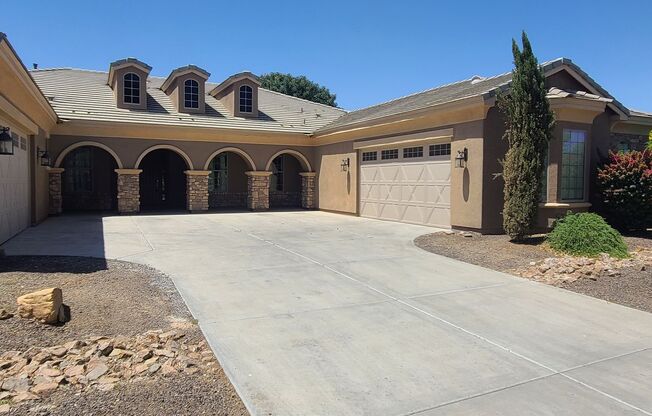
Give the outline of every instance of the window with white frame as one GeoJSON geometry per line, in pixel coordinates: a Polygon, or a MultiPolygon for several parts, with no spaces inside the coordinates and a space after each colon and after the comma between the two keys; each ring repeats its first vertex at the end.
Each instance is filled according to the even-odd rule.
{"type": "Polygon", "coordinates": [[[370,152],[363,152],[362,155],[362,160],[365,161],[376,161],[377,159],[377,153],[376,151],[372,151],[370,152]]]}
{"type": "Polygon", "coordinates": [[[184,104],[185,108],[195,109],[199,108],[199,84],[196,80],[190,79],[185,81],[184,86],[184,104]]]}
{"type": "Polygon", "coordinates": [[[381,159],[383,160],[398,159],[398,149],[388,149],[386,150],[382,150],[381,153],[381,159]]]}
{"type": "Polygon", "coordinates": [[[439,156],[450,155],[451,153],[451,144],[449,143],[444,143],[442,144],[433,144],[429,146],[429,156],[439,156]]]}
{"type": "Polygon", "coordinates": [[[209,166],[210,174],[208,187],[210,191],[223,193],[228,192],[228,162],[227,153],[219,153],[211,162],[209,166]]]}
{"type": "Polygon", "coordinates": [[[140,76],[134,73],[128,73],[124,75],[123,84],[123,99],[124,103],[135,104],[140,104],[140,76]]]}
{"type": "Polygon", "coordinates": [[[239,104],[240,112],[251,113],[253,110],[253,90],[250,86],[246,85],[242,85],[239,89],[239,104]]]}
{"type": "Polygon", "coordinates": [[[403,149],[403,158],[416,158],[423,157],[423,147],[408,147],[403,149]]]}
{"type": "Polygon", "coordinates": [[[563,133],[561,175],[561,200],[567,201],[571,200],[584,200],[585,173],[586,132],[582,130],[577,130],[565,129],[563,133]]]}

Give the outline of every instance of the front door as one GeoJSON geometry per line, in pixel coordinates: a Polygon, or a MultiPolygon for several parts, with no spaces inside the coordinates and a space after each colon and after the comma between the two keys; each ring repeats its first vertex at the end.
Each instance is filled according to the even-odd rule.
{"type": "Polygon", "coordinates": [[[153,210],[184,209],[186,200],[185,177],[184,171],[186,167],[182,158],[175,153],[169,150],[157,150],[148,154],[142,161],[140,165],[142,170],[140,181],[140,186],[141,208],[144,210],[153,210]]]}

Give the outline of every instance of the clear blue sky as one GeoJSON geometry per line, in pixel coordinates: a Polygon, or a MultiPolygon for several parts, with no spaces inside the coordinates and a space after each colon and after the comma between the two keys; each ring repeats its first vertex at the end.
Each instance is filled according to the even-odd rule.
{"type": "Polygon", "coordinates": [[[540,62],[562,56],[570,57],[628,108],[652,111],[652,0],[609,1],[601,0],[527,1],[456,1],[452,2],[420,1],[261,1],[91,1],[24,1],[4,0],[0,30],[5,32],[27,66],[36,61],[42,67],[71,67],[106,70],[112,60],[132,55],[151,65],[154,75],[166,76],[171,69],[190,63],[198,65],[212,73],[211,80],[218,82],[233,73],[248,69],[258,74],[273,71],[302,74],[336,92],[341,108],[355,109],[475,75],[493,75],[511,70],[511,39],[526,29],[540,62]]]}

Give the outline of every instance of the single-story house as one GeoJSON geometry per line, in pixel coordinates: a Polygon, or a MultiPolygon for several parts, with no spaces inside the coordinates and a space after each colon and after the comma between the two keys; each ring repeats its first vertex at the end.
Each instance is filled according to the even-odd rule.
{"type": "MultiPolygon", "coordinates": [[[[488,77],[477,76],[351,112],[288,96],[262,88],[255,74],[240,72],[218,83],[208,82],[209,72],[191,64],[174,69],[166,78],[150,76],[151,66],[133,57],[109,63],[107,72],[66,68],[26,69],[4,34],[0,34],[0,126],[5,137],[12,137],[11,154],[0,155],[0,243],[50,215],[79,211],[111,211],[122,214],[171,210],[198,212],[216,209],[262,210],[295,207],[317,209],[374,218],[489,233],[501,233],[502,185],[500,160],[505,152],[504,121],[496,105],[496,94],[510,85],[511,73],[488,77]]],[[[568,210],[587,210],[594,201],[596,166],[609,150],[643,148],[652,127],[652,114],[630,110],[612,96],[570,59],[562,58],[543,64],[550,100],[557,122],[548,157],[548,166],[539,211],[539,227],[545,227],[568,210]]]]}

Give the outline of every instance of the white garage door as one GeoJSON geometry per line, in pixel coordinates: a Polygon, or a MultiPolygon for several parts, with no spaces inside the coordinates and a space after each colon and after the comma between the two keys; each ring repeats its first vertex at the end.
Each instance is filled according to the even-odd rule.
{"type": "Polygon", "coordinates": [[[0,155],[0,244],[7,240],[30,225],[30,219],[29,196],[30,189],[29,184],[29,169],[27,143],[26,138],[11,134],[14,138],[14,155],[0,155]]]}
{"type": "Polygon", "coordinates": [[[417,146],[396,147],[376,150],[361,150],[360,195],[360,215],[365,217],[441,227],[450,227],[450,185],[451,167],[450,142],[417,146]]]}

